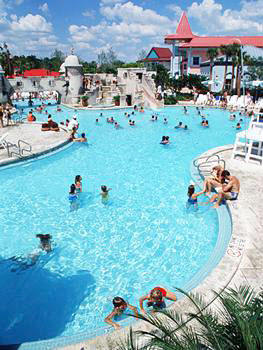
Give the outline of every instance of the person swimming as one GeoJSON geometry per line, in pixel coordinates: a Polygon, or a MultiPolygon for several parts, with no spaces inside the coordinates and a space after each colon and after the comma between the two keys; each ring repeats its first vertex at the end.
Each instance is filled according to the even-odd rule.
{"type": "Polygon", "coordinates": [[[102,203],[105,204],[108,202],[109,198],[109,192],[111,189],[112,188],[107,188],[107,186],[103,185],[101,185],[101,192],[100,194],[102,199],[102,203]]]}
{"type": "Polygon", "coordinates": [[[75,183],[76,193],[78,193],[82,192],[82,179],[81,175],[77,175],[76,177],[75,175],[75,183]]]}
{"type": "Polygon", "coordinates": [[[71,211],[78,209],[78,205],[77,201],[78,197],[76,192],[76,188],[75,184],[72,184],[70,187],[69,195],[68,198],[70,203],[70,207],[71,211]]]}
{"type": "Polygon", "coordinates": [[[118,297],[114,297],[114,298],[112,301],[114,307],[112,311],[104,320],[106,323],[112,326],[116,329],[119,329],[121,326],[117,323],[111,320],[115,317],[123,314],[126,310],[128,308],[132,311],[134,312],[135,316],[138,316],[138,311],[136,307],[131,305],[126,301],[122,298],[117,296],[118,297]]]}
{"type": "Polygon", "coordinates": [[[168,144],[170,143],[169,138],[169,136],[162,136],[162,140],[161,140],[160,144],[165,144],[163,145],[168,144]]]}
{"type": "Polygon", "coordinates": [[[40,248],[46,252],[48,253],[49,252],[52,250],[51,242],[52,236],[49,234],[36,234],[36,237],[40,239],[40,248]]]}
{"type": "Polygon", "coordinates": [[[176,129],[180,128],[184,128],[184,124],[180,121],[177,126],[173,127],[176,129]]]}
{"type": "Polygon", "coordinates": [[[147,306],[149,307],[153,307],[154,310],[158,310],[162,309],[166,307],[165,301],[164,299],[175,301],[177,300],[176,295],[172,292],[162,287],[154,287],[150,292],[150,293],[140,298],[140,308],[142,313],[146,313],[143,307],[143,303],[146,299],[147,301],[147,306]]]}
{"type": "Polygon", "coordinates": [[[238,130],[241,129],[241,126],[239,121],[236,126],[237,131],[238,130]]]}
{"type": "Polygon", "coordinates": [[[168,124],[168,122],[167,118],[164,118],[163,124],[168,124]]]}
{"type": "Polygon", "coordinates": [[[87,139],[85,133],[83,133],[82,132],[81,137],[75,138],[72,139],[73,142],[83,142],[81,143],[85,142],[83,143],[87,142],[87,139]]]}
{"type": "Polygon", "coordinates": [[[195,194],[195,189],[194,185],[189,185],[187,194],[188,196],[187,207],[189,208],[192,204],[196,208],[198,207],[197,198],[199,196],[205,192],[205,188],[203,191],[196,193],[195,194]]]}

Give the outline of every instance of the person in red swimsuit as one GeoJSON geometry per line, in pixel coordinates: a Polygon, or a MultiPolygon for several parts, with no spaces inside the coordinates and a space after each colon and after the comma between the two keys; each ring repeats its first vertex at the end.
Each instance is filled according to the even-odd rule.
{"type": "Polygon", "coordinates": [[[106,317],[104,321],[115,328],[115,329],[119,329],[121,326],[117,323],[111,320],[115,317],[120,315],[124,313],[127,308],[128,308],[133,311],[136,317],[138,316],[138,313],[137,308],[131,305],[122,298],[120,297],[114,297],[113,302],[112,300],[114,308],[110,314],[106,317]]]}
{"type": "Polygon", "coordinates": [[[143,301],[148,300],[147,304],[148,308],[152,306],[154,310],[162,309],[166,307],[164,299],[175,301],[177,300],[176,295],[172,292],[162,287],[154,287],[150,292],[150,293],[140,298],[140,309],[142,313],[146,313],[143,307],[143,301]]]}

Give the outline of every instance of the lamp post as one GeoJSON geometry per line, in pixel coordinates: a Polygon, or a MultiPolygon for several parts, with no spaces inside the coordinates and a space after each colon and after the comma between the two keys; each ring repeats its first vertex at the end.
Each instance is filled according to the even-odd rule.
{"type": "MultiPolygon", "coordinates": [[[[244,52],[243,51],[243,46],[241,40],[238,38],[234,38],[234,41],[238,41],[240,45],[241,64],[241,76],[242,88],[243,94],[244,108],[245,106],[245,90],[244,77],[244,73],[243,56],[244,52]]],[[[247,119],[245,115],[245,158],[247,154],[247,119]]],[[[236,79],[238,78],[238,74],[237,73],[236,79]]]]}

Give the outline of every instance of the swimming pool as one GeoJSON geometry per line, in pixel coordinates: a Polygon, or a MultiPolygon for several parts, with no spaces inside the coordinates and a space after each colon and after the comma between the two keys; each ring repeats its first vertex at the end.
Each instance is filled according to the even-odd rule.
{"type": "MultiPolygon", "coordinates": [[[[150,122],[151,111],[133,116],[137,126],[129,127],[123,111],[102,111],[103,117],[99,117],[100,111],[79,111],[80,130],[87,133],[89,144],[74,144],[68,149],[43,159],[0,171],[0,185],[2,197],[1,216],[1,262],[0,266],[1,282],[0,292],[2,317],[0,321],[0,344],[17,343],[74,334],[85,330],[104,326],[103,318],[111,311],[111,299],[118,294],[138,307],[138,299],[156,285],[184,288],[208,260],[216,245],[218,230],[218,220],[216,212],[203,206],[196,212],[185,210],[186,194],[190,179],[189,164],[194,157],[210,148],[234,142],[236,130],[232,126],[236,123],[228,121],[228,112],[216,110],[204,110],[210,125],[210,129],[203,129],[200,125],[200,119],[194,108],[189,108],[189,114],[184,116],[182,108],[167,108],[160,112],[158,122],[150,122]],[[26,257],[39,245],[35,236],[39,233],[51,233],[56,248],[48,255],[43,254],[34,266],[22,269],[10,258],[14,256],[26,257]],[[83,192],[80,197],[80,209],[70,213],[68,198],[69,187],[78,173],[83,177],[83,192]],[[102,183],[112,188],[108,205],[103,205],[99,194],[102,183]],[[115,117],[124,128],[117,130],[105,122],[108,116],[115,117]],[[170,135],[171,145],[163,146],[159,144],[162,135],[170,135]],[[189,131],[172,129],[180,121],[188,125],[189,131]],[[163,117],[168,117],[168,125],[162,123],[163,117]],[[94,123],[98,116],[100,120],[98,126],[94,123]]],[[[55,112],[55,107],[51,105],[48,109],[58,122],[73,116],[74,111],[63,107],[63,112],[55,112]]],[[[46,116],[36,114],[41,120],[46,120],[46,116]]]]}

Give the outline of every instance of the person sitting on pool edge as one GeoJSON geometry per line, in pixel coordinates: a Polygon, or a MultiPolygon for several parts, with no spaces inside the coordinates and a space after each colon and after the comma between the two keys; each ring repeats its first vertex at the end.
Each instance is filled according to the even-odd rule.
{"type": "Polygon", "coordinates": [[[237,200],[238,198],[239,193],[240,189],[240,182],[238,178],[230,175],[229,171],[225,170],[224,169],[221,176],[228,181],[228,183],[222,185],[222,190],[221,190],[210,199],[210,202],[214,202],[217,198],[217,201],[213,208],[219,208],[220,204],[226,199],[227,200],[237,200]]]}
{"type": "Polygon", "coordinates": [[[138,312],[136,307],[131,305],[126,301],[122,298],[117,296],[116,298],[115,296],[112,302],[114,307],[112,311],[104,320],[106,323],[112,326],[116,329],[119,329],[121,326],[117,323],[111,320],[115,317],[120,315],[124,313],[124,311],[128,308],[132,311],[133,311],[136,317],[138,316],[138,312]]]}
{"type": "Polygon", "coordinates": [[[149,307],[153,307],[154,310],[162,309],[166,307],[166,305],[164,299],[175,301],[177,300],[176,295],[172,292],[162,287],[154,287],[150,292],[150,293],[140,298],[140,309],[142,313],[146,312],[143,307],[143,302],[148,299],[147,306],[149,307]]]}

